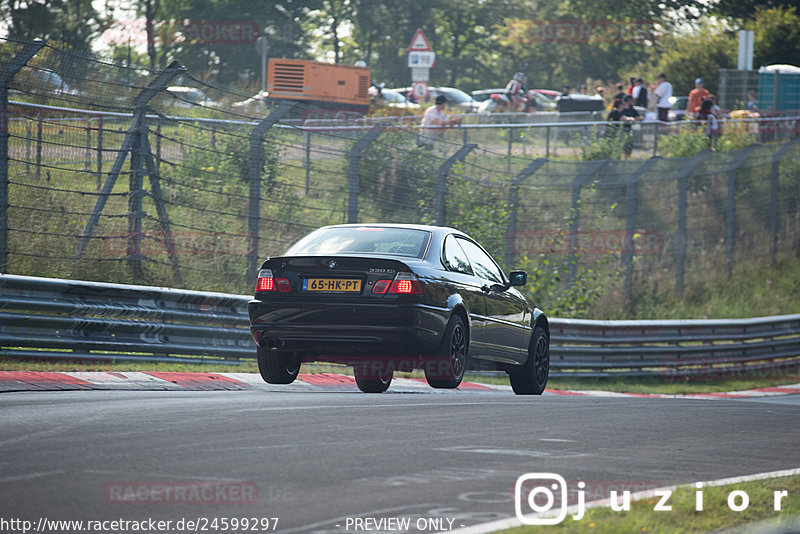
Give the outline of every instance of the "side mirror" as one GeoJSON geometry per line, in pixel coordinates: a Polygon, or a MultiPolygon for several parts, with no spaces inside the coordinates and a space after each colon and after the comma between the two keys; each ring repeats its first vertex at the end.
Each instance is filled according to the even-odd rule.
{"type": "Polygon", "coordinates": [[[511,271],[509,275],[510,285],[513,286],[524,286],[527,282],[527,273],[524,271],[511,271]]]}

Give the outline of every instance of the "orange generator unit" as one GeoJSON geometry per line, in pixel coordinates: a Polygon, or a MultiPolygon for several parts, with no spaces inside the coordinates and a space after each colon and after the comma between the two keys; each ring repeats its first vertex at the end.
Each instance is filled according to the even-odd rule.
{"type": "Polygon", "coordinates": [[[309,60],[285,59],[269,59],[267,76],[267,90],[270,98],[302,102],[324,109],[354,111],[362,114],[367,112],[370,101],[368,91],[370,84],[370,73],[369,68],[325,63],[309,60]]]}

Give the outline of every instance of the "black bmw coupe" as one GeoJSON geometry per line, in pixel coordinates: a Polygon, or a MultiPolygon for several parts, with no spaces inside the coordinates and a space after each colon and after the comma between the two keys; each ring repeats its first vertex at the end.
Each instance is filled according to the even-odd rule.
{"type": "Polygon", "coordinates": [[[248,304],[252,336],[257,346],[257,359],[261,375],[267,383],[286,384],[294,381],[304,360],[352,364],[357,385],[364,392],[384,392],[390,385],[394,371],[424,370],[427,382],[434,388],[458,388],[467,368],[506,370],[515,394],[542,394],[549,376],[549,330],[547,316],[514,287],[528,283],[525,271],[512,271],[507,277],[489,254],[475,241],[458,230],[442,227],[394,224],[353,224],[322,227],[301,238],[281,256],[266,260],[259,271],[254,300],[248,304]]]}

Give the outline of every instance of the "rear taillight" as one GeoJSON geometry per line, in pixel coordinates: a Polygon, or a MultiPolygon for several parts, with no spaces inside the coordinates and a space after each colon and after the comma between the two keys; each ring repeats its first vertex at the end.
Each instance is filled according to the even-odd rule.
{"type": "Polygon", "coordinates": [[[423,292],[421,282],[413,273],[401,272],[396,275],[387,292],[389,294],[400,294],[421,295],[423,292]]]}
{"type": "Polygon", "coordinates": [[[392,280],[379,280],[374,284],[372,291],[373,294],[385,294],[392,282],[392,280]]]}
{"type": "Polygon", "coordinates": [[[282,278],[274,278],[271,269],[261,269],[258,274],[256,291],[268,291],[291,292],[291,285],[288,279],[282,278]]]}

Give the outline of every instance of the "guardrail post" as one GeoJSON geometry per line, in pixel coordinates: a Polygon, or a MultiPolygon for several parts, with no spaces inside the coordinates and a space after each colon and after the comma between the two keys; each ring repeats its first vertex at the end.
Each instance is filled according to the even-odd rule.
{"type": "Polygon", "coordinates": [[[545,158],[537,158],[532,162],[516,176],[512,179],[509,190],[509,218],[506,232],[504,260],[506,267],[510,269],[514,258],[515,251],[514,242],[517,229],[518,207],[518,199],[519,187],[521,183],[540,169],[544,164],[549,161],[545,158]]]}
{"type": "Polygon", "coordinates": [[[348,223],[358,223],[358,203],[359,199],[361,174],[360,175],[361,158],[364,150],[384,131],[388,124],[384,123],[376,123],[369,131],[356,141],[350,150],[349,157],[348,184],[348,204],[347,219],[348,223]]]}
{"type": "Polygon", "coordinates": [[[629,177],[626,182],[626,234],[623,249],[623,259],[625,270],[624,291],[629,308],[632,308],[633,299],[632,294],[633,259],[635,252],[634,240],[636,207],[637,197],[637,188],[642,176],[652,168],[661,158],[656,156],[652,157],[634,171],[629,177]]]}
{"type": "Polygon", "coordinates": [[[726,235],[725,239],[726,247],[726,260],[727,274],[728,278],[732,278],[733,261],[735,242],[735,227],[736,223],[735,212],[735,203],[736,173],[738,168],[759,145],[753,144],[739,152],[729,166],[728,175],[727,207],[726,210],[726,235]]]}
{"type": "Polygon", "coordinates": [[[770,183],[770,216],[769,223],[770,259],[771,265],[775,265],[777,261],[777,239],[778,217],[779,170],[780,161],[789,151],[798,146],[800,142],[800,136],[788,142],[777,150],[772,159],[770,183]]]}
{"type": "MultiPolygon", "coordinates": [[[[79,239],[72,260],[76,261],[80,259],[98,223],[102,211],[129,154],[133,155],[134,148],[141,140],[142,127],[146,129],[146,112],[148,102],[160,91],[164,90],[173,79],[186,69],[177,62],[173,62],[166,69],[162,71],[133,99],[134,116],[112,167],[99,195],[92,213],[79,239]]],[[[131,160],[132,171],[137,163],[131,160]]]]}
{"type": "Polygon", "coordinates": [[[577,273],[578,255],[578,238],[580,207],[580,195],[581,187],[588,181],[610,161],[606,159],[586,163],[586,168],[577,174],[572,183],[572,195],[570,219],[569,248],[568,272],[567,281],[569,285],[573,284],[576,278],[577,273]]]}
{"type": "Polygon", "coordinates": [[[458,149],[459,150],[442,163],[437,170],[437,178],[434,215],[434,225],[443,226],[445,219],[445,211],[446,181],[448,173],[454,164],[458,161],[462,161],[471,151],[477,147],[477,144],[470,143],[464,145],[458,149]]]}
{"type": "Polygon", "coordinates": [[[710,154],[710,150],[703,150],[688,161],[680,171],[678,178],[678,191],[679,195],[678,216],[678,233],[676,241],[676,261],[677,265],[676,274],[676,293],[679,298],[683,298],[684,290],[685,268],[686,246],[687,241],[686,234],[687,188],[687,181],[688,177],[694,168],[698,165],[710,154]]]}
{"type": "Polygon", "coordinates": [[[10,204],[9,191],[9,124],[8,93],[10,81],[45,44],[41,41],[33,41],[25,44],[6,65],[0,68],[0,272],[7,272],[9,250],[8,233],[9,229],[8,218],[8,208],[10,204]]]}
{"type": "Polygon", "coordinates": [[[257,275],[259,253],[260,201],[263,159],[263,136],[271,127],[289,113],[295,104],[287,101],[282,103],[256,125],[250,134],[249,173],[248,171],[249,185],[248,235],[247,270],[246,281],[251,288],[255,287],[257,275]]]}

